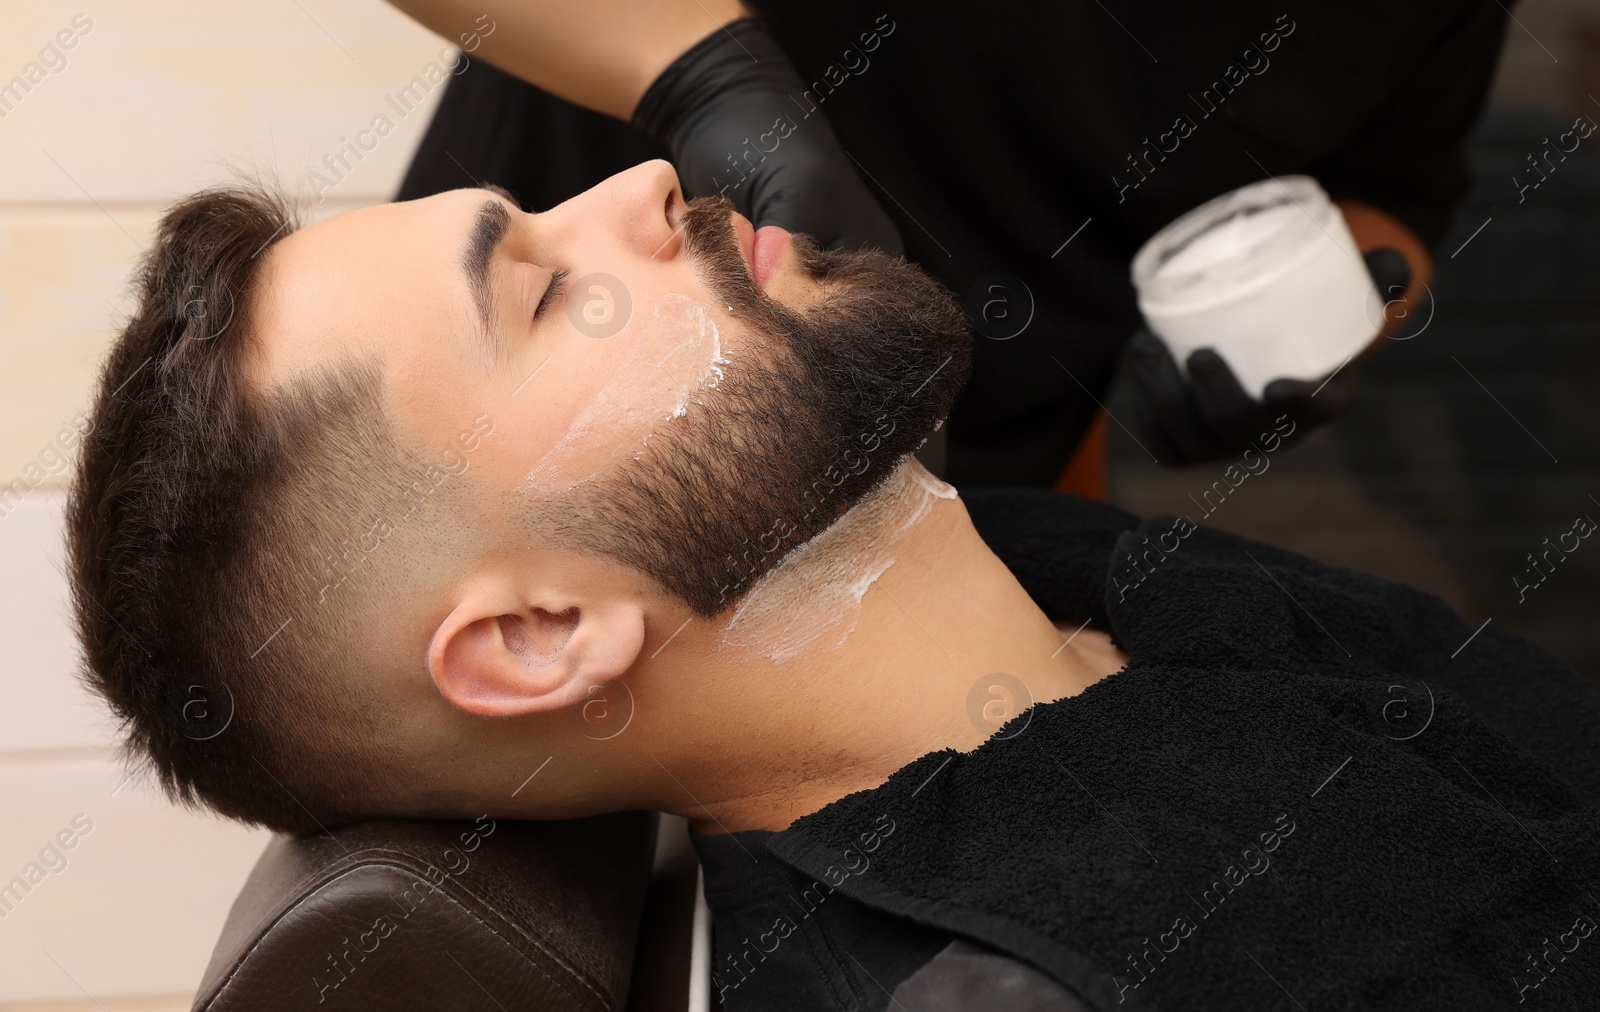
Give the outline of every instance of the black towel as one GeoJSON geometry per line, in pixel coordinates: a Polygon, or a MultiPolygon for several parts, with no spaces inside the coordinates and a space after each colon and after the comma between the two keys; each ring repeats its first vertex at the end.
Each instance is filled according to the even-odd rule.
{"type": "Polygon", "coordinates": [[[865,904],[992,945],[1040,967],[1099,1009],[1357,1009],[1600,1008],[1600,739],[1600,689],[1524,639],[1464,623],[1442,600],[1404,586],[1165,516],[1134,520],[1104,509],[1098,535],[1067,521],[1060,496],[1010,492],[964,494],[979,527],[1048,614],[1104,621],[1131,658],[1128,667],[1078,696],[1035,707],[972,753],[934,752],[901,769],[881,787],[842,798],[769,840],[772,854],[865,904]],[[1078,530],[1074,544],[1047,544],[1051,530],[1078,530]],[[1019,552],[1015,537],[1042,541],[1037,552],[1019,552]]]}

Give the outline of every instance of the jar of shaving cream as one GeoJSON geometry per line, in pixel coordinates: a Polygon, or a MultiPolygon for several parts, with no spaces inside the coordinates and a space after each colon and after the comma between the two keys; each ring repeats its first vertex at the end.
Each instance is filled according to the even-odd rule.
{"type": "Polygon", "coordinates": [[[1243,388],[1259,401],[1268,382],[1279,377],[1314,381],[1340,367],[1376,337],[1384,317],[1383,303],[1340,210],[1311,176],[1291,175],[1254,183],[1211,200],[1169,223],[1139,249],[1130,268],[1141,310],[1151,330],[1161,338],[1182,368],[1192,350],[1213,348],[1233,370],[1243,388]]]}

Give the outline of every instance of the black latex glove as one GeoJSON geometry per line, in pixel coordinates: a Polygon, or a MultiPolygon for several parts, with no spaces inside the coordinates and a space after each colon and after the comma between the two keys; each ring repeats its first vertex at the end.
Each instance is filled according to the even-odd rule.
{"type": "MultiPolygon", "coordinates": [[[[1146,447],[1161,463],[1175,465],[1234,457],[1256,441],[1276,432],[1287,443],[1296,442],[1311,430],[1343,414],[1353,401],[1359,379],[1359,362],[1353,359],[1329,377],[1308,381],[1280,378],[1267,383],[1261,402],[1248,395],[1222,357],[1210,348],[1197,349],[1187,358],[1188,381],[1163,342],[1143,326],[1130,338],[1128,353],[1135,397],[1137,423],[1146,447]]],[[[1412,278],[1409,264],[1397,250],[1382,248],[1363,257],[1385,303],[1401,298],[1412,278]]]]}
{"type": "Polygon", "coordinates": [[[770,224],[810,235],[828,249],[851,249],[872,245],[899,256],[904,250],[896,227],[868,189],[817,106],[806,117],[805,84],[759,20],[747,17],[715,31],[680,56],[652,83],[634,112],[632,121],[668,147],[687,195],[725,195],[757,228],[770,224]]]}

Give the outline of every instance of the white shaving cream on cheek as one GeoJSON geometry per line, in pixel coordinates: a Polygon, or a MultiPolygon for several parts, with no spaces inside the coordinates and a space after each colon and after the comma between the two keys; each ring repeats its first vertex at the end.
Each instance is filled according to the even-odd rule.
{"type": "Polygon", "coordinates": [[[647,328],[631,328],[609,339],[631,341],[615,372],[573,422],[564,436],[539,459],[517,486],[517,491],[532,495],[554,495],[568,490],[628,458],[637,458],[661,423],[683,416],[703,391],[717,388],[730,361],[723,352],[721,332],[708,307],[680,293],[666,293],[655,302],[647,328]],[[587,457],[585,475],[571,475],[571,460],[577,457],[587,457]],[[637,440],[627,434],[641,433],[637,440]]]}
{"type": "Polygon", "coordinates": [[[856,627],[864,598],[870,588],[894,563],[893,551],[905,534],[931,510],[936,500],[957,498],[956,489],[933,476],[915,458],[907,458],[877,491],[807,543],[797,548],[759,580],[725,626],[718,646],[781,663],[800,655],[826,636],[833,638],[832,649],[842,645],[856,627]]]}

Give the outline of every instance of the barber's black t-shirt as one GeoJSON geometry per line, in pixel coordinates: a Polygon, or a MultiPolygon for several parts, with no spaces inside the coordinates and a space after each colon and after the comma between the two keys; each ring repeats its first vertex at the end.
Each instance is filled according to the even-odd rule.
{"type": "MultiPolygon", "coordinates": [[[[751,0],[810,86],[793,114],[824,115],[899,228],[910,256],[966,300],[980,331],[973,378],[950,418],[948,477],[959,485],[1052,483],[1105,398],[1122,344],[1139,320],[1127,267],[1139,245],[1168,221],[1214,196],[1270,175],[1310,173],[1334,195],[1360,198],[1388,210],[1433,245],[1467,184],[1461,140],[1481,111],[1507,16],[1497,0],[1353,0],[1339,4],[1246,0],[1221,6],[1178,2],[887,0],[871,6],[835,0],[751,0]]],[[[483,180],[506,184],[531,208],[548,207],[663,149],[629,124],[587,112],[476,63],[450,87],[400,192],[402,200],[483,180]]]]}

